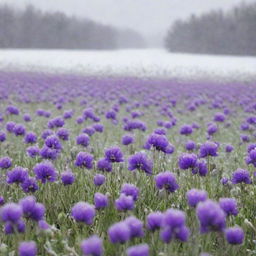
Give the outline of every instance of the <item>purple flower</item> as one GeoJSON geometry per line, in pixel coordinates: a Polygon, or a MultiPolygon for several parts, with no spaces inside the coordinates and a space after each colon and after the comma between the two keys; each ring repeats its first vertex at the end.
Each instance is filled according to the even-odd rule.
{"type": "Polygon", "coordinates": [[[80,167],[84,167],[88,169],[92,169],[93,167],[93,159],[94,159],[92,155],[86,152],[79,152],[77,155],[75,163],[76,166],[80,167]]]}
{"type": "Polygon", "coordinates": [[[186,125],[183,125],[180,129],[180,134],[183,135],[188,135],[192,134],[193,130],[192,126],[190,125],[184,124],[186,125]]]}
{"type": "Polygon", "coordinates": [[[170,144],[166,136],[165,135],[161,135],[157,134],[153,133],[155,134],[151,134],[148,138],[145,145],[144,144],[144,148],[149,150],[152,148],[153,148],[158,151],[161,151],[167,154],[172,154],[174,151],[174,149],[173,145],[170,144]]]}
{"type": "Polygon", "coordinates": [[[123,154],[120,148],[118,147],[113,147],[111,148],[110,148],[106,150],[105,151],[105,159],[106,159],[110,162],[121,162],[125,161],[123,159],[123,154]]]}
{"type": "Polygon", "coordinates": [[[50,229],[50,225],[44,220],[39,220],[38,223],[38,228],[42,230],[46,230],[50,229]]]}
{"type": "Polygon", "coordinates": [[[200,161],[202,162],[198,162],[197,165],[198,172],[200,176],[206,176],[208,172],[208,170],[207,163],[204,161],[200,161]]]}
{"type": "Polygon", "coordinates": [[[241,134],[241,136],[240,137],[242,142],[246,142],[245,143],[250,141],[250,137],[249,136],[245,134],[241,134]]]}
{"type": "Polygon", "coordinates": [[[81,246],[80,246],[83,253],[83,255],[88,256],[99,256],[103,255],[103,243],[102,239],[95,235],[94,235],[81,242],[81,246]]]}
{"type": "Polygon", "coordinates": [[[24,114],[23,116],[23,120],[26,122],[30,122],[31,120],[31,116],[28,114],[24,114]]]}
{"type": "Polygon", "coordinates": [[[18,183],[16,184],[23,183],[28,177],[28,171],[25,169],[21,167],[16,167],[10,171],[7,172],[7,183],[9,184],[18,183]]]}
{"type": "Polygon", "coordinates": [[[92,127],[87,127],[83,129],[83,133],[88,134],[86,135],[92,136],[95,132],[94,128],[92,127]]]}
{"type": "Polygon", "coordinates": [[[96,132],[102,133],[104,130],[104,126],[101,124],[95,124],[94,123],[93,128],[96,132]]]}
{"type": "Polygon", "coordinates": [[[19,220],[15,223],[10,222],[6,222],[4,226],[4,231],[6,235],[7,233],[7,235],[15,233],[16,230],[19,233],[24,233],[26,228],[25,222],[23,220],[19,220]]]}
{"type": "Polygon", "coordinates": [[[219,205],[219,204],[211,200],[207,200],[203,202],[200,202],[197,206],[196,211],[198,219],[200,223],[200,229],[202,233],[206,233],[210,231],[223,231],[226,225],[226,215],[219,205]]]}
{"type": "Polygon", "coordinates": [[[243,183],[247,184],[251,184],[252,180],[251,182],[250,174],[248,170],[240,169],[240,168],[235,171],[234,171],[232,175],[232,179],[231,179],[233,184],[243,183]]]}
{"type": "Polygon", "coordinates": [[[47,137],[53,135],[53,131],[49,130],[44,130],[41,135],[41,138],[45,140],[47,137]]]}
{"type": "Polygon", "coordinates": [[[196,143],[193,141],[189,140],[185,145],[186,150],[191,151],[195,150],[196,148],[196,143]]]}
{"type": "Polygon", "coordinates": [[[187,153],[183,153],[179,158],[179,167],[184,170],[188,169],[192,169],[196,167],[197,163],[197,157],[196,155],[192,153],[193,154],[187,153]]]}
{"type": "Polygon", "coordinates": [[[219,204],[223,211],[228,215],[232,215],[236,216],[238,214],[237,203],[235,199],[233,198],[220,198],[219,200],[219,204]]]}
{"type": "Polygon", "coordinates": [[[132,196],[133,200],[136,201],[138,199],[139,195],[139,190],[135,185],[126,183],[127,184],[123,184],[121,188],[121,191],[119,191],[127,196],[132,196]]]}
{"type": "Polygon", "coordinates": [[[85,202],[77,202],[73,207],[71,212],[71,216],[78,222],[82,222],[88,225],[91,225],[93,222],[94,217],[96,213],[95,214],[95,210],[94,206],[89,204],[85,202]]]}
{"type": "Polygon", "coordinates": [[[189,190],[186,194],[186,195],[188,203],[191,207],[196,207],[199,202],[201,202],[205,201],[208,197],[208,195],[206,191],[202,190],[194,189],[189,190]]]}
{"type": "Polygon", "coordinates": [[[5,222],[17,223],[20,219],[22,216],[22,209],[18,204],[12,203],[6,203],[0,210],[0,216],[2,221],[5,222]]]}
{"type": "Polygon", "coordinates": [[[100,174],[96,174],[94,177],[94,183],[96,186],[100,186],[104,184],[106,179],[106,177],[104,175],[100,174]]]}
{"type": "Polygon", "coordinates": [[[179,228],[185,225],[185,219],[186,221],[185,213],[182,211],[174,209],[169,209],[164,213],[163,218],[162,227],[166,227],[167,226],[173,229],[179,228]]]}
{"type": "Polygon", "coordinates": [[[55,135],[52,135],[48,136],[45,140],[45,144],[47,147],[58,151],[62,149],[62,146],[57,136],[55,135]]]}
{"type": "Polygon", "coordinates": [[[6,114],[9,115],[19,115],[19,109],[16,107],[11,105],[7,107],[6,110],[6,114]]]}
{"type": "Polygon", "coordinates": [[[37,221],[42,220],[44,217],[45,212],[45,208],[43,204],[39,203],[37,203],[35,197],[31,196],[27,196],[19,201],[19,205],[21,206],[23,211],[23,215],[27,218],[37,221]]]}
{"type": "Polygon", "coordinates": [[[13,129],[13,133],[14,132],[16,136],[24,136],[26,132],[26,130],[24,126],[25,125],[20,124],[16,124],[13,129]]]}
{"type": "Polygon", "coordinates": [[[118,243],[123,243],[127,242],[130,238],[130,229],[127,223],[123,222],[119,222],[114,224],[108,229],[108,235],[109,239],[113,244],[118,243]]]}
{"type": "Polygon", "coordinates": [[[48,122],[48,128],[52,129],[56,127],[56,128],[63,127],[65,123],[65,122],[61,117],[57,117],[53,119],[48,122]]]}
{"type": "Polygon", "coordinates": [[[127,120],[127,121],[124,126],[124,130],[127,131],[131,131],[137,129],[142,131],[146,131],[147,128],[145,123],[140,120],[127,120]]]}
{"type": "Polygon", "coordinates": [[[44,159],[54,160],[58,158],[60,152],[58,151],[60,150],[57,150],[50,148],[45,145],[41,148],[40,152],[40,156],[44,159]]]}
{"type": "Polygon", "coordinates": [[[25,193],[29,193],[32,192],[32,193],[38,190],[39,189],[36,179],[33,177],[27,177],[21,185],[22,188],[25,193]]]}
{"type": "Polygon", "coordinates": [[[99,160],[98,159],[97,165],[97,169],[104,172],[111,172],[112,170],[112,163],[107,160],[108,159],[103,158],[99,160]]]}
{"type": "Polygon", "coordinates": [[[0,142],[4,142],[6,139],[6,134],[5,133],[0,131],[0,142]]]}
{"type": "Polygon", "coordinates": [[[218,130],[218,126],[216,124],[212,123],[209,125],[208,126],[207,131],[208,135],[212,135],[216,133],[218,130]]]}
{"type": "Polygon", "coordinates": [[[72,118],[73,114],[74,114],[73,110],[67,110],[69,111],[65,111],[63,114],[63,118],[65,119],[69,119],[72,118]]]}
{"type": "Polygon", "coordinates": [[[123,221],[129,226],[130,230],[130,238],[141,237],[145,236],[144,235],[143,226],[143,222],[136,218],[137,217],[131,216],[127,218],[123,221]]]}
{"type": "Polygon", "coordinates": [[[147,225],[146,223],[147,229],[148,229],[152,231],[154,231],[160,229],[162,224],[163,218],[163,213],[159,211],[155,212],[153,212],[148,215],[147,218],[147,225]]]}
{"type": "Polygon", "coordinates": [[[28,156],[32,158],[34,158],[39,155],[40,151],[39,147],[37,146],[32,146],[28,147],[26,151],[28,156]]]}
{"type": "Polygon", "coordinates": [[[72,171],[69,170],[61,173],[61,178],[62,182],[66,187],[66,185],[70,185],[74,183],[75,180],[75,176],[72,171]]]}
{"type": "Polygon", "coordinates": [[[168,243],[174,238],[182,242],[186,242],[188,239],[190,234],[190,230],[185,226],[185,219],[186,221],[185,213],[179,210],[173,209],[169,209],[164,213],[163,218],[162,225],[162,229],[160,233],[160,237],[163,242],[168,243]]]}
{"type": "Polygon", "coordinates": [[[7,157],[4,157],[0,158],[0,168],[3,169],[7,169],[11,167],[12,166],[12,162],[11,158],[7,157]]]}
{"type": "Polygon", "coordinates": [[[69,131],[68,130],[64,128],[59,128],[61,129],[58,129],[57,133],[56,133],[59,139],[64,140],[62,141],[67,141],[69,138],[69,131]]]}
{"type": "Polygon", "coordinates": [[[76,141],[77,145],[81,145],[85,147],[87,147],[90,143],[90,137],[86,134],[83,133],[83,134],[78,135],[76,139],[76,141]]]}
{"type": "Polygon", "coordinates": [[[159,189],[163,189],[163,188],[170,192],[175,192],[179,187],[179,185],[177,183],[176,178],[174,173],[167,171],[166,172],[162,172],[155,176],[156,187],[159,189]]]}
{"type": "Polygon", "coordinates": [[[223,184],[221,185],[226,185],[228,183],[229,179],[226,177],[221,178],[221,181],[219,181],[223,184]]]}
{"type": "Polygon", "coordinates": [[[18,248],[19,256],[36,256],[37,254],[37,247],[35,242],[34,241],[31,241],[27,242],[21,242],[19,245],[19,250],[18,248]]]}
{"type": "Polygon", "coordinates": [[[4,205],[5,203],[4,197],[0,196],[0,206],[4,205]]]}
{"type": "Polygon", "coordinates": [[[122,211],[133,210],[134,208],[134,201],[132,196],[126,196],[125,194],[121,194],[119,198],[115,200],[115,206],[118,211],[122,211]]]}
{"type": "Polygon", "coordinates": [[[37,142],[37,138],[36,134],[32,132],[28,132],[25,137],[24,140],[24,142],[28,144],[32,144],[37,142]]]}
{"type": "Polygon", "coordinates": [[[234,245],[238,244],[242,244],[244,240],[244,233],[243,229],[239,228],[241,227],[236,226],[234,227],[233,227],[225,229],[225,236],[228,243],[234,245]]]}
{"type": "Polygon", "coordinates": [[[47,182],[53,182],[55,181],[57,177],[57,173],[55,168],[51,162],[45,161],[46,162],[39,163],[34,166],[33,170],[36,176],[36,179],[41,181],[43,184],[47,182]]]}
{"type": "Polygon", "coordinates": [[[128,162],[128,170],[132,171],[136,169],[141,170],[142,170],[147,174],[151,175],[152,173],[153,165],[152,161],[148,159],[146,154],[141,152],[139,152],[129,157],[128,162]]]}
{"type": "Polygon", "coordinates": [[[225,150],[228,154],[229,153],[233,151],[234,149],[234,147],[233,146],[229,144],[230,145],[226,145],[225,150]]]}
{"type": "Polygon", "coordinates": [[[15,122],[9,121],[11,122],[7,122],[6,125],[6,130],[11,133],[15,132],[14,131],[14,128],[16,124],[15,122]]]}
{"type": "Polygon", "coordinates": [[[224,122],[226,118],[224,114],[219,112],[220,113],[216,113],[214,116],[214,121],[219,122],[224,122]]]}
{"type": "Polygon", "coordinates": [[[97,210],[106,208],[107,207],[109,203],[108,201],[108,197],[105,195],[101,193],[95,193],[94,198],[94,203],[95,207],[97,210]]]}
{"type": "Polygon", "coordinates": [[[146,244],[139,244],[141,245],[137,245],[130,247],[126,250],[127,256],[149,256],[149,246],[146,244]]]}
{"type": "Polygon", "coordinates": [[[134,137],[130,135],[124,135],[122,138],[122,144],[125,145],[129,145],[133,143],[134,141],[134,137]]]}
{"type": "Polygon", "coordinates": [[[218,156],[217,152],[218,148],[218,145],[216,143],[209,141],[205,142],[205,143],[201,145],[200,150],[200,157],[202,158],[210,156],[214,157],[218,156]]]}

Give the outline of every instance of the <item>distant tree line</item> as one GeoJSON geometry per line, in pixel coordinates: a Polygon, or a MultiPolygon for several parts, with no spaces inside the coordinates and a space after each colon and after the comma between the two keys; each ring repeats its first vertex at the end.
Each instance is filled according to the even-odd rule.
{"type": "Polygon", "coordinates": [[[17,11],[5,5],[0,7],[0,48],[52,48],[75,49],[111,49],[125,47],[133,47],[140,46],[144,44],[143,38],[136,32],[132,30],[120,30],[111,26],[100,24],[88,19],[79,19],[75,17],[71,17],[59,12],[52,13],[39,11],[32,6],[28,6],[24,11],[17,11]],[[125,36],[130,41],[124,41],[125,36]],[[121,44],[125,42],[125,46],[121,44]]]}
{"type": "Polygon", "coordinates": [[[175,22],[168,32],[165,41],[165,45],[168,50],[174,52],[179,52],[219,54],[240,55],[256,55],[256,3],[251,4],[241,4],[225,14],[220,10],[207,13],[197,17],[197,16],[192,15],[188,20],[184,21],[179,20],[175,22]]]}

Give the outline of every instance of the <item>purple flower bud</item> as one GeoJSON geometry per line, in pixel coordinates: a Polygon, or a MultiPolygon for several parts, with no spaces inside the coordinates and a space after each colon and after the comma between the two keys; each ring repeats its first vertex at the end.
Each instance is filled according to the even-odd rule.
{"type": "Polygon", "coordinates": [[[155,176],[155,180],[157,188],[159,189],[163,189],[163,188],[170,192],[175,192],[179,187],[179,185],[177,183],[176,178],[174,173],[167,171],[166,172],[162,172],[155,176]]]}
{"type": "Polygon", "coordinates": [[[242,244],[244,240],[244,233],[242,229],[240,227],[236,226],[236,227],[227,228],[225,231],[225,235],[226,239],[227,240],[229,244],[235,245],[238,244],[242,244]]]}
{"type": "Polygon", "coordinates": [[[85,202],[77,202],[73,207],[71,212],[71,216],[78,222],[82,222],[88,225],[90,225],[94,222],[93,221],[95,214],[95,210],[94,206],[91,205],[85,202]]]}
{"type": "Polygon", "coordinates": [[[219,200],[219,204],[223,211],[228,215],[232,215],[236,216],[238,214],[237,203],[235,199],[233,198],[220,198],[219,200]]]}
{"type": "Polygon", "coordinates": [[[199,202],[202,202],[206,200],[208,196],[207,192],[203,190],[193,189],[189,190],[186,194],[186,195],[188,203],[191,207],[196,207],[199,202]]]}
{"type": "Polygon", "coordinates": [[[252,180],[251,182],[250,174],[248,170],[241,169],[237,169],[237,170],[233,172],[232,177],[232,183],[234,184],[243,183],[247,184],[251,184],[252,180]]]}
{"type": "Polygon", "coordinates": [[[41,181],[43,184],[47,182],[53,182],[55,181],[57,177],[57,173],[55,168],[51,162],[45,161],[46,162],[39,163],[34,166],[33,170],[36,176],[36,179],[41,181]]]}
{"type": "Polygon", "coordinates": [[[123,221],[129,226],[130,230],[130,238],[139,237],[143,237],[144,235],[143,226],[143,222],[136,218],[137,217],[131,216],[127,218],[123,221]]]}
{"type": "Polygon", "coordinates": [[[80,167],[84,167],[88,169],[92,169],[93,167],[93,156],[90,154],[86,152],[79,152],[77,155],[75,163],[76,166],[80,167]]]}
{"type": "Polygon", "coordinates": [[[106,159],[110,162],[121,162],[125,161],[123,159],[123,153],[122,153],[120,148],[118,147],[114,147],[110,148],[106,150],[105,151],[105,159],[106,159]]]}
{"type": "Polygon", "coordinates": [[[123,184],[121,188],[121,191],[119,191],[127,196],[132,196],[133,200],[136,201],[138,199],[139,195],[139,190],[135,185],[126,183],[127,184],[123,184]]]}
{"type": "Polygon", "coordinates": [[[128,248],[126,252],[127,254],[127,256],[149,256],[149,246],[146,244],[141,244],[139,245],[133,246],[128,248]]]}
{"type": "Polygon", "coordinates": [[[36,256],[37,254],[37,247],[35,242],[34,241],[30,241],[28,242],[21,242],[19,246],[18,253],[19,251],[19,256],[36,256]]]}
{"type": "Polygon", "coordinates": [[[200,229],[202,233],[205,233],[211,231],[223,231],[226,225],[226,215],[219,205],[219,204],[211,200],[207,200],[203,202],[200,202],[197,206],[196,211],[198,219],[200,223],[200,229]]]}
{"type": "Polygon", "coordinates": [[[3,206],[0,211],[1,220],[4,222],[9,222],[16,223],[22,216],[22,209],[18,204],[12,203],[8,203],[3,206]]]}
{"type": "Polygon", "coordinates": [[[99,193],[95,193],[94,198],[94,203],[95,207],[97,210],[106,208],[107,207],[109,203],[108,201],[108,197],[106,195],[99,193]]]}
{"type": "Polygon", "coordinates": [[[158,211],[157,212],[153,212],[148,215],[147,218],[147,226],[146,224],[148,230],[154,231],[160,229],[162,224],[163,218],[163,213],[158,211]]]}
{"type": "Polygon", "coordinates": [[[118,243],[123,243],[127,242],[130,238],[130,229],[127,223],[123,222],[119,222],[114,224],[108,229],[108,233],[109,239],[113,244],[118,243]]]}
{"type": "Polygon", "coordinates": [[[133,210],[134,208],[134,201],[132,196],[126,196],[125,194],[121,194],[119,198],[115,200],[115,206],[118,211],[122,211],[133,210]]]}
{"type": "Polygon", "coordinates": [[[99,256],[103,255],[103,243],[102,239],[95,235],[93,236],[92,236],[87,239],[82,241],[81,246],[80,246],[83,253],[83,255],[88,256],[99,256]]]}
{"type": "Polygon", "coordinates": [[[128,170],[132,171],[136,169],[144,171],[147,174],[151,175],[152,173],[153,165],[152,161],[147,158],[147,155],[141,152],[139,152],[129,157],[128,162],[128,170]]]}
{"type": "Polygon", "coordinates": [[[87,147],[90,143],[90,137],[86,134],[83,133],[83,134],[78,135],[76,139],[76,141],[77,145],[81,145],[85,147],[87,147]]]}
{"type": "Polygon", "coordinates": [[[11,158],[7,157],[4,157],[0,158],[0,168],[3,169],[7,169],[11,167],[12,166],[12,162],[11,158]]]}
{"type": "Polygon", "coordinates": [[[94,183],[96,186],[100,186],[104,184],[106,179],[106,177],[104,175],[100,174],[96,174],[94,177],[94,183]]]}
{"type": "Polygon", "coordinates": [[[99,160],[98,159],[97,165],[97,169],[104,172],[111,172],[112,170],[112,163],[107,160],[108,159],[103,158],[99,160]]]}
{"type": "Polygon", "coordinates": [[[23,183],[28,177],[28,171],[25,169],[21,167],[16,167],[12,170],[7,172],[7,183],[9,184],[18,183],[16,184],[23,183]]]}
{"type": "Polygon", "coordinates": [[[74,183],[75,179],[75,175],[69,170],[68,171],[62,172],[61,177],[62,182],[66,187],[66,185],[70,185],[74,183]]]}

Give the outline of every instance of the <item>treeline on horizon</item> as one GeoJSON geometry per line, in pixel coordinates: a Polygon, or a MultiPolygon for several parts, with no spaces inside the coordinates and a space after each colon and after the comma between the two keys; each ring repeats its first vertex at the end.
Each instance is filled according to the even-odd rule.
{"type": "Polygon", "coordinates": [[[179,20],[174,23],[169,30],[165,39],[165,45],[168,50],[172,52],[186,52],[190,53],[213,54],[242,55],[256,55],[256,3],[251,4],[242,4],[234,8],[230,11],[226,13],[220,10],[207,13],[200,16],[196,16],[192,15],[189,19],[184,21],[179,20]]]}
{"type": "Polygon", "coordinates": [[[88,19],[80,19],[75,17],[71,17],[59,12],[52,13],[39,11],[32,6],[28,6],[24,11],[15,10],[5,4],[0,7],[0,48],[41,48],[80,49],[111,49],[122,48],[143,47],[145,43],[141,35],[130,29],[125,29],[121,30],[111,26],[101,24],[88,19]]]}

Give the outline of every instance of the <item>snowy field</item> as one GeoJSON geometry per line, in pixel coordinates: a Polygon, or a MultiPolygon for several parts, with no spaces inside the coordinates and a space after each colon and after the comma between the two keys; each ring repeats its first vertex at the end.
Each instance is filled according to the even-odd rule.
{"type": "Polygon", "coordinates": [[[0,50],[0,70],[17,71],[33,71],[61,73],[75,73],[88,75],[105,76],[124,76],[168,78],[191,79],[197,79],[238,80],[250,80],[256,77],[256,57],[241,57],[219,56],[184,54],[172,54],[160,49],[146,49],[144,50],[128,50],[106,51],[79,51],[57,50],[0,50]]]}

